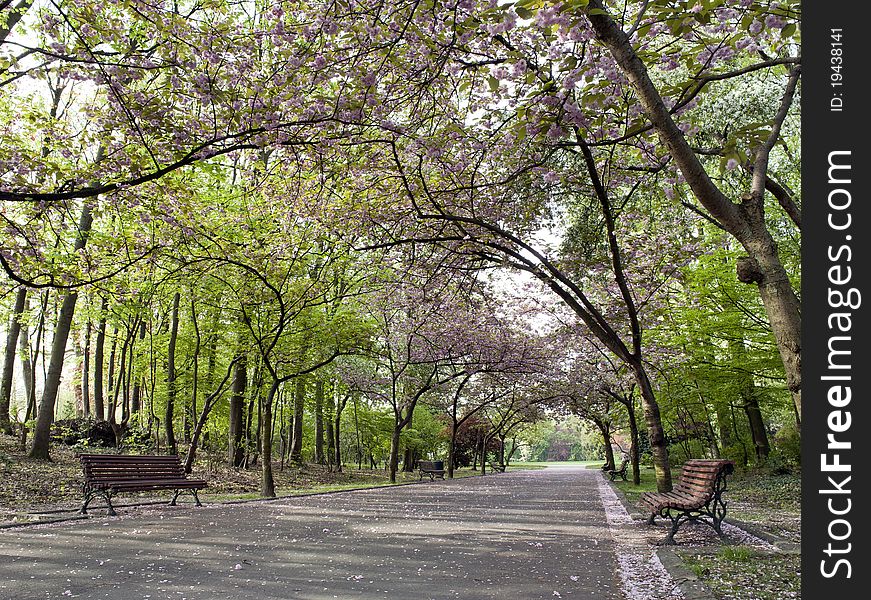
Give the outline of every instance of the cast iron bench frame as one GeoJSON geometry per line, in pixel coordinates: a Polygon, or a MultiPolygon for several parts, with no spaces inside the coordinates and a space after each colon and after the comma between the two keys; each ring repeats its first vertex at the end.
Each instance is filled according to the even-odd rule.
{"type": "Polygon", "coordinates": [[[609,469],[606,471],[609,477],[610,481],[615,481],[618,474],[622,479],[623,481],[627,481],[627,468],[630,462],[628,458],[623,458],[620,467],[616,469],[609,469]]]}
{"type": "Polygon", "coordinates": [[[159,490],[174,490],[175,494],[169,504],[175,506],[180,493],[191,493],[197,506],[202,506],[196,491],[207,486],[206,481],[195,479],[188,479],[178,455],[125,455],[103,454],[80,454],[80,459],[85,479],[82,486],[83,504],[79,512],[86,515],[89,503],[97,496],[102,496],[106,500],[109,516],[117,515],[111,502],[112,496],[124,492],[159,490]]]}
{"type": "Polygon", "coordinates": [[[722,537],[721,524],[726,514],[726,503],[722,496],[727,488],[726,477],[734,472],[734,463],[728,460],[718,459],[690,459],[683,466],[678,484],[669,492],[646,492],[641,495],[641,505],[651,513],[646,524],[653,525],[656,516],[668,517],[672,521],[672,526],[663,543],[670,545],[675,544],[674,536],[681,524],[691,520],[701,521],[712,527],[722,537]]]}
{"type": "Polygon", "coordinates": [[[436,461],[427,461],[421,460],[418,461],[419,479],[421,481],[424,475],[429,475],[431,481],[434,481],[436,477],[444,480],[445,470],[436,468],[436,461]]]}

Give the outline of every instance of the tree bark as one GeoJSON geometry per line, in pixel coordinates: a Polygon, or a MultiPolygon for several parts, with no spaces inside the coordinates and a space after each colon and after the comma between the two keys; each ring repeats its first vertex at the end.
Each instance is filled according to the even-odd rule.
{"type": "Polygon", "coordinates": [[[83,415],[86,419],[91,416],[90,395],[90,350],[91,334],[91,322],[87,321],[85,329],[83,356],[82,391],[82,401],[83,415]]]}
{"type": "MultiPolygon", "coordinates": [[[[131,397],[131,415],[135,415],[139,413],[141,409],[141,399],[143,383],[145,378],[143,374],[138,373],[138,369],[135,369],[132,361],[130,367],[133,372],[134,382],[131,397]]],[[[144,319],[139,323],[139,338],[140,342],[144,342],[146,335],[146,323],[144,319]]]]}
{"type": "Polygon", "coordinates": [[[18,289],[9,326],[4,356],[2,379],[0,383],[0,433],[13,434],[10,418],[10,404],[14,373],[14,365],[21,326],[21,320],[27,298],[27,289],[23,286],[18,289]]]}
{"type": "Polygon", "coordinates": [[[107,299],[103,298],[101,302],[101,314],[97,329],[97,333],[95,345],[94,364],[94,412],[97,421],[103,421],[105,417],[104,394],[104,360],[105,338],[107,323],[107,316],[108,304],[107,299]]]}
{"type": "Polygon", "coordinates": [[[317,379],[315,386],[315,463],[322,465],[326,463],[326,458],[324,450],[324,417],[323,413],[324,395],[325,391],[324,387],[324,383],[322,379],[317,379]]]}
{"type": "Polygon", "coordinates": [[[296,377],[296,382],[294,398],[293,425],[290,458],[291,463],[298,465],[302,464],[303,426],[305,394],[305,377],[301,375],[296,377]]]}
{"type": "MultiPolygon", "coordinates": [[[[61,376],[66,348],[78,295],[78,291],[70,291],[64,296],[55,329],[51,355],[42,396],[39,405],[33,440],[29,456],[36,459],[49,460],[50,429],[54,419],[54,409],[61,381],[61,376]]],[[[93,221],[90,206],[84,205],[78,226],[78,233],[73,249],[80,250],[85,246],[93,221]]]]}
{"type": "Polygon", "coordinates": [[[244,429],[244,420],[243,415],[247,381],[247,359],[243,356],[236,364],[229,406],[229,439],[228,466],[235,468],[241,467],[244,461],[244,448],[242,444],[244,429]]]}
{"type": "Polygon", "coordinates": [[[635,379],[640,391],[643,411],[651,449],[653,456],[658,491],[670,491],[672,487],[672,477],[669,465],[667,445],[658,404],[655,399],[655,395],[645,369],[641,363],[631,364],[635,379]]]}
{"type": "Polygon", "coordinates": [[[279,386],[279,380],[274,380],[270,387],[266,400],[262,404],[262,413],[260,421],[261,435],[261,461],[262,465],[261,472],[261,496],[265,498],[275,498],[275,490],[272,466],[272,405],[279,386]]]}
{"type": "Polygon", "coordinates": [[[341,417],[349,396],[346,394],[337,402],[336,407],[333,432],[335,439],[334,443],[335,463],[337,472],[342,472],[343,469],[341,451],[341,417]]]}
{"type": "Polygon", "coordinates": [[[174,408],[177,390],[176,389],[176,347],[179,324],[179,315],[180,293],[176,292],[173,299],[171,318],[171,328],[168,351],[167,376],[167,402],[164,419],[164,423],[167,445],[171,453],[177,453],[177,443],[174,430],[174,408]]]}

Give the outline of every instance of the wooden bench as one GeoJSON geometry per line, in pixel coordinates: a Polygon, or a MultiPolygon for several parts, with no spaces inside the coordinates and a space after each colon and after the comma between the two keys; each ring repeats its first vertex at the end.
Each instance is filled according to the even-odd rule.
{"type": "Polygon", "coordinates": [[[418,461],[419,479],[420,481],[424,475],[429,475],[431,481],[434,481],[436,477],[444,480],[445,471],[443,467],[444,465],[443,461],[422,461],[418,461]]]}
{"type": "Polygon", "coordinates": [[[673,524],[665,540],[664,544],[674,544],[674,536],[681,524],[690,520],[699,520],[711,526],[721,536],[721,524],[726,514],[726,503],[721,496],[727,487],[726,477],[734,472],[734,463],[728,460],[716,459],[690,459],[684,464],[680,476],[679,483],[669,492],[647,492],[642,494],[640,504],[651,513],[647,523],[651,525],[657,515],[669,518],[673,524]]]}
{"type": "Polygon", "coordinates": [[[627,477],[626,473],[629,462],[629,458],[624,458],[621,462],[620,468],[615,469],[611,469],[605,470],[611,481],[615,481],[617,476],[621,476],[622,480],[627,481],[627,477]]]}
{"type": "Polygon", "coordinates": [[[125,455],[103,454],[81,454],[80,459],[85,479],[82,489],[84,498],[80,513],[85,515],[89,504],[95,496],[101,496],[106,500],[109,515],[116,515],[111,500],[117,493],[157,490],[175,490],[171,505],[175,505],[180,494],[184,492],[192,493],[196,506],[201,506],[197,491],[207,486],[206,482],[202,480],[188,479],[178,456],[174,455],[125,455]]]}
{"type": "Polygon", "coordinates": [[[492,471],[501,473],[505,472],[507,466],[496,463],[490,462],[489,461],[489,466],[492,471]]]}

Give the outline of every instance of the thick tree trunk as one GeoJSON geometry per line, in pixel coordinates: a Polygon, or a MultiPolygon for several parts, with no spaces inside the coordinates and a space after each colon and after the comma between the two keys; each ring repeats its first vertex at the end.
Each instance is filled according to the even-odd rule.
{"type": "Polygon", "coordinates": [[[2,379],[0,383],[0,433],[13,434],[10,418],[10,404],[14,373],[14,365],[21,326],[21,319],[27,299],[27,291],[26,287],[20,287],[17,292],[8,330],[4,355],[2,379]]]}
{"type": "Polygon", "coordinates": [[[605,465],[603,466],[603,470],[615,469],[615,460],[611,441],[610,428],[606,422],[597,420],[596,423],[602,437],[605,451],[605,465]]]}
{"type": "Polygon", "coordinates": [[[297,376],[296,381],[294,400],[293,423],[290,457],[291,464],[302,465],[303,428],[304,408],[306,386],[305,376],[297,376]]]}
{"type": "Polygon", "coordinates": [[[672,490],[672,478],[667,446],[658,403],[645,370],[641,363],[631,365],[636,383],[640,391],[644,416],[654,463],[657,491],[664,492],[672,490]]]}
{"type": "Polygon", "coordinates": [[[173,299],[171,318],[171,329],[168,350],[167,377],[167,401],[164,419],[164,423],[167,445],[171,453],[177,453],[177,443],[174,430],[174,409],[176,397],[176,347],[179,324],[179,315],[180,293],[176,292],[173,299]]]}
{"type": "Polygon", "coordinates": [[[244,356],[236,363],[229,406],[229,421],[228,466],[235,468],[241,467],[244,461],[244,448],[242,443],[244,431],[244,425],[243,412],[246,393],[247,377],[247,364],[244,356]]]}
{"type": "MultiPolygon", "coordinates": [[[[78,295],[77,291],[71,291],[64,296],[55,329],[51,355],[42,397],[40,401],[34,432],[33,444],[29,454],[31,458],[49,460],[50,429],[54,418],[54,409],[60,385],[65,352],[75,310],[78,295]]],[[[78,234],[73,248],[77,250],[84,248],[93,221],[90,206],[84,205],[78,226],[78,234]]]]}

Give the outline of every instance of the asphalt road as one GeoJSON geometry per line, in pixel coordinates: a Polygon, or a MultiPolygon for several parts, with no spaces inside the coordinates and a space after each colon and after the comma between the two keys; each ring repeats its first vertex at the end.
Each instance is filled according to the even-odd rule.
{"type": "Polygon", "coordinates": [[[621,598],[614,547],[597,486],[598,472],[573,467],[508,473],[450,481],[233,505],[121,508],[118,517],[104,517],[98,509],[89,520],[0,531],[0,599],[88,598],[177,600],[344,599],[483,599],[517,600],[566,598],[601,600],[621,598]]]}

